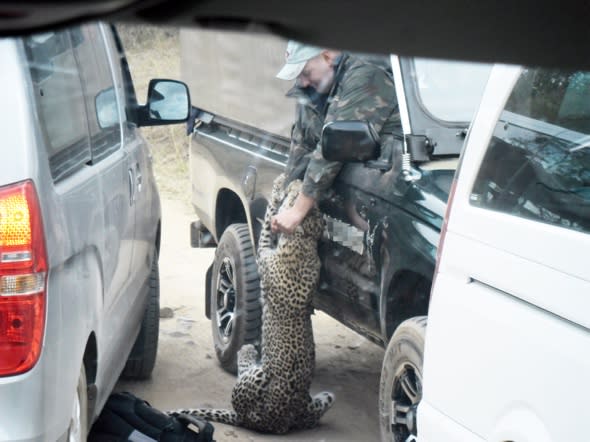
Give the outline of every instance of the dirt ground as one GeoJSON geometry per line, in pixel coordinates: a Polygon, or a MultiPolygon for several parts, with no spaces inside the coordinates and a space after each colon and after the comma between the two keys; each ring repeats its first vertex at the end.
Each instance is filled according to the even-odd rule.
{"type": "MultiPolygon", "coordinates": [[[[162,410],[190,407],[229,407],[231,391],[236,378],[222,370],[218,364],[213,347],[210,321],[205,317],[204,302],[205,272],[213,257],[214,249],[194,249],[190,247],[189,226],[195,216],[189,204],[166,193],[162,195],[163,215],[162,248],[160,258],[161,306],[173,309],[173,318],[161,318],[159,349],[156,365],[151,379],[143,382],[120,381],[115,390],[132,392],[150,402],[153,406],[162,410]]],[[[266,435],[243,429],[215,423],[215,438],[218,442],[251,441],[379,441],[378,412],[378,393],[380,369],[384,351],[327,316],[319,312],[314,315],[313,321],[316,344],[316,370],[311,394],[325,390],[333,392],[336,397],[335,404],[315,429],[297,432],[282,436],[266,435]]]]}

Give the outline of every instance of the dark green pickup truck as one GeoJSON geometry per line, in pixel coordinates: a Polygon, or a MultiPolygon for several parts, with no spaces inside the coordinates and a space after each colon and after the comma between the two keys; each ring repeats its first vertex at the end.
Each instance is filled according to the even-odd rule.
{"type": "MultiPolygon", "coordinates": [[[[359,149],[340,153],[348,160],[334,184],[334,196],[321,204],[326,220],[326,230],[319,247],[322,264],[321,280],[313,305],[387,350],[382,371],[381,398],[382,431],[386,440],[404,440],[415,431],[415,410],[421,394],[421,353],[438,242],[447,200],[462,146],[488,76],[490,66],[390,56],[385,59],[395,82],[403,131],[395,135],[395,145],[377,149],[371,160],[360,162],[356,160],[359,149]]],[[[216,352],[222,367],[235,372],[237,351],[244,343],[257,342],[260,336],[261,316],[255,248],[273,179],[285,169],[290,139],[198,108],[190,148],[193,205],[199,218],[192,226],[192,241],[195,246],[217,246],[215,258],[208,272],[205,304],[207,315],[211,320],[216,352]]],[[[199,91],[193,90],[194,101],[199,107],[199,91]]]]}

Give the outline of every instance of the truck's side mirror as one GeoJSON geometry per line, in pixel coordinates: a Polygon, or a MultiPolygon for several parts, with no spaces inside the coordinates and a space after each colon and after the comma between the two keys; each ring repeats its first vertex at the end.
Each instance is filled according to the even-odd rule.
{"type": "Polygon", "coordinates": [[[379,158],[380,152],[379,136],[371,125],[365,121],[352,120],[350,121],[337,121],[326,124],[323,128],[321,139],[322,154],[324,158],[330,161],[351,162],[363,162],[379,158]]]}
{"type": "Polygon", "coordinates": [[[145,106],[140,107],[139,111],[138,126],[151,126],[180,123],[186,122],[189,116],[190,110],[190,98],[188,88],[185,83],[176,80],[156,79],[152,79],[149,84],[147,102],[145,106]]]}

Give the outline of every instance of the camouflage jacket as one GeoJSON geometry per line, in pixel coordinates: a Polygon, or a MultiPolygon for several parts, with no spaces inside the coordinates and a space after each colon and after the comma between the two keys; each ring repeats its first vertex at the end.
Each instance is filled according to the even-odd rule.
{"type": "Polygon", "coordinates": [[[287,97],[293,98],[297,100],[296,111],[296,119],[292,129],[290,150],[286,170],[286,176],[285,187],[292,181],[296,179],[303,179],[307,167],[312,153],[320,139],[324,119],[325,109],[327,102],[328,94],[318,94],[312,87],[304,88],[295,85],[292,89],[287,92],[287,97]]]}
{"type": "MultiPolygon", "coordinates": [[[[382,141],[399,127],[400,123],[397,100],[393,81],[390,75],[382,67],[345,54],[336,69],[335,81],[327,100],[325,114],[316,106],[307,106],[301,111],[304,118],[299,118],[294,127],[291,156],[297,151],[304,154],[299,156],[306,166],[304,180],[303,193],[317,200],[321,198],[330,187],[344,163],[324,160],[319,143],[322,127],[327,123],[340,120],[362,120],[370,122],[380,135],[382,141]],[[303,152],[302,147],[297,146],[303,146],[308,152],[303,152]]],[[[297,162],[297,158],[293,157],[293,164],[297,162]]]]}

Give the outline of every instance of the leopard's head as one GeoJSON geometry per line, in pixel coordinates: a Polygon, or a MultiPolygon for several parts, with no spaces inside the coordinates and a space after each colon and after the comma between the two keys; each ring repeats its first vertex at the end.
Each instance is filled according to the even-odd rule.
{"type": "Polygon", "coordinates": [[[284,186],[286,175],[283,173],[278,176],[273,182],[271,197],[269,204],[275,208],[279,206],[283,200],[285,196],[285,191],[284,186]]]}

